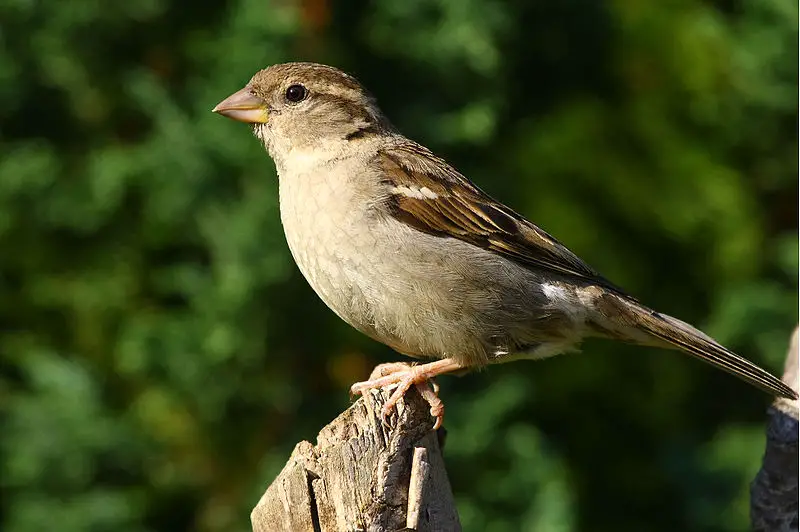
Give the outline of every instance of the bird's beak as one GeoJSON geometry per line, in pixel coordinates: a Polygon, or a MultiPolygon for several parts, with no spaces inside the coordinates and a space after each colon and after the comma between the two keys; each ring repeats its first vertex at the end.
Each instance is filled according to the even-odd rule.
{"type": "Polygon", "coordinates": [[[212,111],[235,120],[247,123],[266,123],[268,119],[267,106],[266,102],[253,94],[251,87],[248,85],[230,96],[218,104],[212,111]]]}

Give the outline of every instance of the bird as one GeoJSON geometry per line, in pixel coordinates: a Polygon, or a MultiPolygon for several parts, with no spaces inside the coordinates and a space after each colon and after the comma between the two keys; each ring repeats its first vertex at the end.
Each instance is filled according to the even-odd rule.
{"type": "Polygon", "coordinates": [[[442,424],[444,409],[433,377],[521,359],[540,359],[576,350],[584,338],[597,337],[682,351],[776,396],[798,399],[793,388],[687,323],[651,309],[602,276],[551,235],[504,204],[489,196],[443,159],[400,133],[380,110],[375,99],[356,78],[336,68],[316,63],[296,62],[273,65],[257,72],[244,87],[219,103],[212,112],[249,125],[275,163],[278,177],[280,217],[291,255],[310,286],[333,312],[354,328],[403,355],[423,362],[394,362],[378,365],[367,380],[353,384],[351,394],[363,394],[378,387],[393,390],[383,409],[384,419],[413,385],[428,402],[436,429],[442,424]]]}

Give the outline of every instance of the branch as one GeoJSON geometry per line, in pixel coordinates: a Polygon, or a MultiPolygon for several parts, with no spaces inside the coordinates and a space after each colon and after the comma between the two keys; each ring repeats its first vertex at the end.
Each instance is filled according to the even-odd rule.
{"type": "MultiPolygon", "coordinates": [[[[751,485],[751,518],[753,529],[757,531],[786,532],[798,530],[798,401],[779,397],[768,410],[769,422],[767,430],[767,445],[761,469],[751,485]]],[[[797,391],[798,387],[798,331],[796,327],[787,355],[783,380],[797,391]]]]}
{"type": "Polygon", "coordinates": [[[429,414],[430,407],[413,389],[398,404],[397,411],[389,418],[389,427],[382,422],[381,409],[388,396],[386,392],[374,391],[357,401],[318,434],[316,447],[305,440],[299,443],[281,472],[267,489],[250,515],[254,532],[295,531],[365,531],[376,532],[461,530],[451,490],[444,465],[437,433],[431,431],[433,420],[429,414]]]}

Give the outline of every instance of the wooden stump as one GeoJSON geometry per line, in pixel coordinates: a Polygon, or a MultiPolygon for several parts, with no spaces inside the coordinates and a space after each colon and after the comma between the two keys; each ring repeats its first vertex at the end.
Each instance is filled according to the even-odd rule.
{"type": "Polygon", "coordinates": [[[297,444],[288,462],[263,495],[250,515],[254,532],[301,531],[317,532],[362,531],[378,532],[417,531],[459,531],[460,526],[442,457],[438,433],[432,431],[433,420],[430,415],[428,404],[414,391],[409,392],[385,425],[381,416],[381,409],[388,396],[386,392],[373,391],[357,401],[318,434],[316,447],[306,440],[297,444]]]}

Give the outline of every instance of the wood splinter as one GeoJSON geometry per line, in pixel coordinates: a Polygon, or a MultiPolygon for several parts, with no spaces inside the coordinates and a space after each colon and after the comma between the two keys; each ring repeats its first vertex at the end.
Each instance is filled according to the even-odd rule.
{"type": "Polygon", "coordinates": [[[427,449],[423,447],[416,447],[414,450],[409,484],[408,499],[408,505],[406,521],[406,528],[410,530],[417,531],[419,523],[420,513],[423,502],[425,485],[428,478],[428,474],[430,465],[427,460],[427,449]]]}

